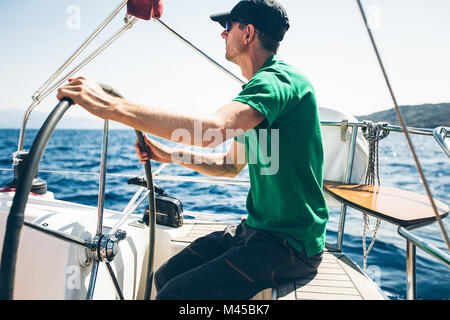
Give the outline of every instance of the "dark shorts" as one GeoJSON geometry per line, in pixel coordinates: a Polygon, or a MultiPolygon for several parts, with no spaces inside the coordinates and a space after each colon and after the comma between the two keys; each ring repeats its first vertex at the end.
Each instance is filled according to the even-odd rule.
{"type": "Polygon", "coordinates": [[[236,226],[229,226],[223,231],[214,232],[197,240],[170,259],[155,273],[155,282],[158,292],[157,299],[175,300],[179,299],[194,300],[248,300],[264,289],[277,286],[309,274],[315,274],[322,259],[322,254],[317,255],[307,258],[303,251],[299,252],[288,245],[286,241],[270,232],[249,228],[244,221],[236,226]]]}

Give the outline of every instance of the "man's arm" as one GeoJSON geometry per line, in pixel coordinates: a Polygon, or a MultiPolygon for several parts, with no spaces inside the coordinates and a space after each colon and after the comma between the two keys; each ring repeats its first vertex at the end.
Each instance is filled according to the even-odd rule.
{"type": "Polygon", "coordinates": [[[64,97],[70,98],[89,112],[103,119],[113,120],[142,131],[170,140],[188,145],[214,148],[227,140],[239,134],[255,127],[264,120],[264,116],[255,109],[244,103],[233,101],[221,108],[210,116],[197,116],[187,113],[177,113],[153,107],[142,106],[123,99],[113,97],[105,93],[98,84],[81,77],[74,79],[70,79],[69,83],[58,90],[57,98],[60,100],[64,97]]]}
{"type": "MultiPolygon", "coordinates": [[[[156,161],[167,163],[176,163],[185,167],[203,174],[219,177],[228,177],[233,178],[237,176],[247,164],[246,152],[244,144],[233,141],[228,153],[224,154],[208,153],[201,153],[175,148],[170,148],[156,141],[145,136],[145,142],[149,148],[150,158],[156,161]]],[[[149,159],[149,153],[140,151],[137,141],[135,148],[141,163],[149,159]]]]}
{"type": "Polygon", "coordinates": [[[233,142],[227,154],[196,153],[189,151],[183,151],[177,152],[171,156],[174,157],[181,156],[183,160],[185,159],[190,160],[187,162],[174,162],[180,164],[185,167],[203,174],[212,176],[233,178],[237,176],[247,164],[247,161],[244,144],[233,141],[233,142]]]}
{"type": "Polygon", "coordinates": [[[179,143],[195,146],[214,148],[228,140],[257,126],[264,118],[259,112],[244,103],[233,101],[224,106],[213,114],[208,116],[197,116],[184,113],[174,112],[168,111],[153,107],[143,106],[122,99],[117,101],[113,111],[108,114],[110,119],[124,124],[139,130],[179,143]]]}

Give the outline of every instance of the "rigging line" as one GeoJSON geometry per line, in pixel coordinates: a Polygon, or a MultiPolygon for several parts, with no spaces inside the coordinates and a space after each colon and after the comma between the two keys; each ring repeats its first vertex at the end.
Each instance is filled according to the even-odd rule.
{"type": "MultiPolygon", "coordinates": [[[[115,34],[110,38],[100,47],[90,55],[82,62],[78,66],[73,69],[50,88],[46,89],[46,91],[39,94],[39,96],[34,97],[32,105],[28,109],[25,114],[20,133],[19,137],[18,150],[19,153],[22,150],[25,137],[26,124],[31,113],[34,108],[43,101],[46,97],[60,86],[72,76],[79,71],[113,43],[124,33],[132,27],[138,20],[138,19],[134,17],[115,34]]],[[[65,65],[61,72],[57,71],[60,73],[68,67],[68,65],[65,65]]]]}
{"type": "MultiPolygon", "coordinates": [[[[55,171],[57,170],[51,170],[39,169],[40,174],[41,173],[45,173],[66,174],[87,175],[93,175],[97,176],[101,173],[97,172],[87,172],[67,171],[61,170],[55,171]]],[[[108,173],[105,175],[114,177],[133,178],[140,175],[138,174],[133,174],[135,175],[129,174],[120,174],[108,173]]],[[[0,171],[14,171],[14,169],[8,168],[0,168],[0,171]]]]}
{"type": "Polygon", "coordinates": [[[33,100],[35,99],[39,99],[40,94],[65,70],[68,65],[72,63],[77,56],[93,41],[100,33],[112,20],[121,10],[128,2],[124,0],[106,19],[105,21],[101,23],[98,27],[80,47],[76,50],[74,54],[67,59],[58,69],[32,96],[33,100]]]}
{"type": "Polygon", "coordinates": [[[202,56],[209,62],[211,63],[219,69],[224,72],[242,85],[246,85],[246,82],[242,80],[217,62],[210,57],[178,33],[174,30],[171,28],[160,19],[156,19],[154,20],[158,22],[165,28],[179,39],[182,41],[202,56]]]}
{"type": "Polygon", "coordinates": [[[439,225],[441,232],[446,243],[449,251],[450,251],[450,244],[449,239],[443,224],[429,186],[423,171],[422,168],[406,126],[403,116],[400,110],[399,106],[382,60],[377,46],[373,35],[368,22],[365,12],[360,0],[356,0],[358,5],[367,30],[373,47],[375,52],[382,71],[392,99],[394,104],[396,113],[402,128],[405,134],[409,147],[411,151],[419,173],[431,204],[433,210],[439,225]]]}
{"type": "MultiPolygon", "coordinates": [[[[221,179],[197,177],[182,176],[162,175],[158,173],[159,175],[153,174],[155,180],[164,181],[173,181],[194,182],[203,183],[222,184],[235,185],[248,186],[250,181],[231,179],[221,179]]],[[[77,175],[86,175],[99,176],[100,172],[85,172],[69,171],[43,170],[39,169],[39,173],[45,173],[77,175]]],[[[140,173],[132,174],[124,174],[106,173],[106,176],[124,178],[134,178],[141,175],[140,173]]],[[[14,171],[14,169],[8,168],[0,168],[0,171],[14,171]]],[[[156,169],[162,169],[166,167],[162,165],[156,169]]]]}

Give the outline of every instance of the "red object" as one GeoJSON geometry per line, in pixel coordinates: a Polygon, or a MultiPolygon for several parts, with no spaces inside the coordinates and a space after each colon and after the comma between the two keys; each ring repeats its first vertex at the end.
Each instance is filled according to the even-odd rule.
{"type": "Polygon", "coordinates": [[[146,20],[150,20],[151,18],[158,19],[162,16],[163,10],[163,4],[162,0],[128,0],[127,7],[127,13],[141,19],[146,20]]]}
{"type": "MultiPolygon", "coordinates": [[[[11,188],[7,187],[5,188],[0,188],[0,192],[15,192],[16,190],[16,188],[11,188]]],[[[29,193],[32,195],[37,196],[39,195],[31,192],[29,193]]]]}

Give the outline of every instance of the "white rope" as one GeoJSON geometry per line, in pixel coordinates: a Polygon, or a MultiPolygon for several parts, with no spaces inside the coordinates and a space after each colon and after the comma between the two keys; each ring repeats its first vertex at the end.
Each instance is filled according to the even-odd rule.
{"type": "MultiPolygon", "coordinates": [[[[93,175],[98,176],[100,172],[83,172],[71,171],[57,170],[59,171],[53,170],[47,170],[39,169],[40,174],[41,173],[45,173],[64,174],[87,175],[93,175]]],[[[140,174],[120,174],[108,173],[105,175],[109,176],[127,178],[133,178],[139,175],[140,174]]],[[[0,171],[14,171],[14,169],[8,168],[0,168],[0,171]]]]}
{"type": "Polygon", "coordinates": [[[381,220],[377,219],[375,228],[371,229],[371,226],[369,218],[367,214],[363,214],[364,224],[363,235],[362,239],[363,245],[363,271],[367,271],[367,259],[370,252],[376,240],[376,236],[379,229],[381,225],[381,220]],[[371,242],[368,248],[366,248],[366,232],[368,231],[372,233],[373,233],[371,242]]]}
{"type": "MultiPolygon", "coordinates": [[[[378,155],[379,151],[378,146],[380,141],[388,136],[390,132],[382,128],[390,123],[382,122],[376,124],[370,121],[363,121],[366,125],[362,130],[365,138],[369,143],[369,162],[365,181],[365,185],[375,185],[377,182],[380,186],[379,165],[379,160],[378,155]]],[[[376,236],[381,224],[381,220],[377,218],[375,228],[372,228],[368,215],[363,213],[364,226],[362,239],[363,249],[363,271],[367,271],[367,258],[376,240],[376,236]],[[368,231],[372,233],[372,239],[368,248],[366,244],[366,235],[368,231]]]]}
{"type": "MultiPolygon", "coordinates": [[[[210,178],[183,176],[160,175],[162,169],[166,168],[166,166],[162,165],[156,169],[158,169],[154,174],[154,179],[160,181],[176,181],[191,182],[200,183],[232,185],[245,186],[246,188],[250,184],[248,180],[240,180],[224,178],[210,178]]],[[[43,170],[39,169],[39,173],[67,174],[86,175],[93,175],[97,176],[100,174],[97,172],[87,172],[67,171],[63,171],[43,170]]],[[[108,176],[124,178],[134,178],[142,175],[139,174],[117,174],[109,173],[105,174],[108,176]]],[[[0,168],[0,171],[14,171],[14,169],[6,168],[0,168]]]]}

